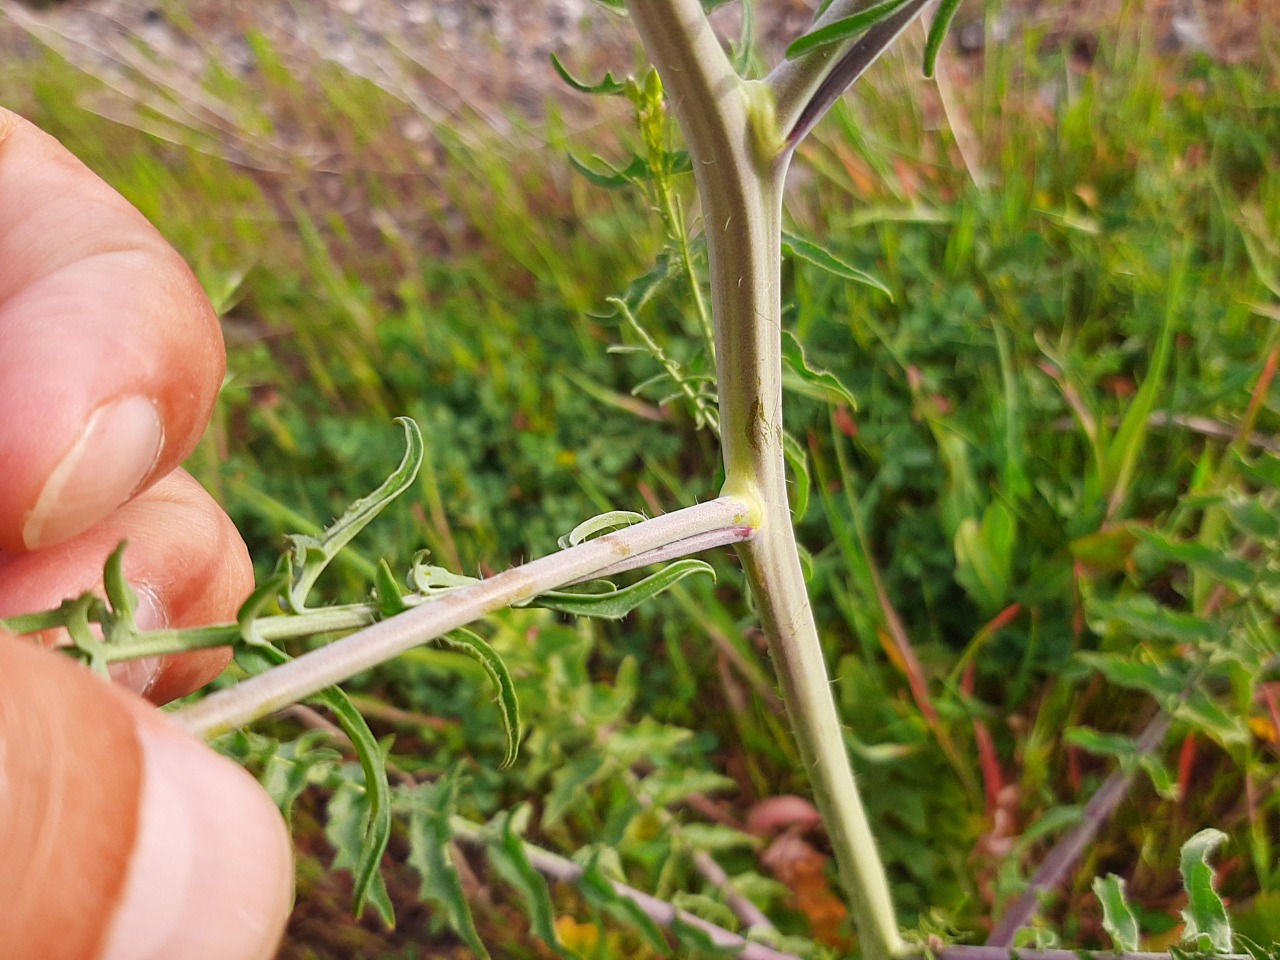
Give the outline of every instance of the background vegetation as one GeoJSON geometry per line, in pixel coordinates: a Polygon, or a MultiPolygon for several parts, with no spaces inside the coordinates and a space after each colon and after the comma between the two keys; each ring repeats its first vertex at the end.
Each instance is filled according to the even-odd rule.
{"type": "MultiPolygon", "coordinates": [[[[1176,851],[1200,827],[1216,825],[1232,837],[1217,877],[1239,929],[1260,941],[1280,940],[1280,676],[1276,669],[1277,322],[1280,311],[1280,107],[1274,27],[1247,62],[1159,50],[1150,16],[1136,6],[1084,35],[1032,18],[995,44],[950,66],[939,89],[916,77],[917,53],[888,57],[828,119],[797,160],[790,209],[795,228],[881,280],[889,294],[790,262],[785,279],[791,329],[813,363],[830,369],[858,400],[856,407],[810,390],[790,395],[787,426],[809,458],[812,486],[798,529],[812,559],[811,587],[857,768],[907,927],[981,936],[1109,771],[1127,764],[1145,771],[1069,886],[1047,902],[1042,924],[1068,944],[1105,944],[1089,879],[1110,870],[1126,877],[1154,949],[1176,938],[1182,905],[1176,851]],[[1162,702],[1175,716],[1163,747],[1142,759],[1132,742],[1162,702]]],[[[381,480],[398,459],[396,414],[416,418],[429,446],[419,487],[364,536],[326,586],[332,596],[363,595],[378,556],[399,570],[424,546],[439,564],[474,575],[547,551],[579,520],[611,507],[661,512],[716,493],[715,440],[662,385],[631,392],[661,370],[651,351],[610,353],[638,340],[605,303],[648,271],[673,238],[640,192],[604,190],[573,171],[567,158],[645,149],[623,102],[602,127],[569,135],[554,101],[540,120],[507,116],[519,133],[500,135],[465,117],[415,143],[404,131],[421,117],[372,83],[329,63],[289,64],[257,33],[248,75],[210,65],[198,88],[232,108],[238,147],[217,149],[197,113],[167,139],[141,132],[179,92],[160,78],[122,108],[134,125],[105,120],[101,82],[45,48],[0,61],[4,101],[56,135],[149,216],[191,262],[224,318],[231,366],[214,424],[189,468],[223,500],[268,572],[284,533],[315,529],[381,480]]],[[[458,809],[483,819],[526,803],[529,837],[565,853],[603,843],[632,883],[732,926],[722,890],[699,874],[696,852],[710,852],[799,948],[842,952],[851,946],[820,836],[803,810],[763,802],[807,789],[731,559],[717,556],[718,582],[690,580],[616,626],[516,610],[484,626],[519,683],[529,733],[516,766],[498,773],[502,731],[481,674],[445,652],[412,653],[352,684],[400,777],[458,792],[458,809]]],[[[299,849],[299,903],[285,957],[469,955],[419,897],[413,812],[397,829],[385,876],[399,924],[349,917],[344,873],[328,869],[359,790],[350,762],[304,710],[222,743],[261,771],[291,812],[299,849]]],[[[541,956],[500,865],[474,859],[464,874],[484,941],[496,956],[541,956]]],[[[630,926],[604,919],[569,888],[556,887],[555,928],[566,947],[601,956],[656,955],[630,926]]],[[[684,283],[669,283],[648,302],[639,320],[663,352],[696,374],[703,339],[684,283]]],[[[674,178],[675,197],[687,205],[692,185],[674,178]]]]}

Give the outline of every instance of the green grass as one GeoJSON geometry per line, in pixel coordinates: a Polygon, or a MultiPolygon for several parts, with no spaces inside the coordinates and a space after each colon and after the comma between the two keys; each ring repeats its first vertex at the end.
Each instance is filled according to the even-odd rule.
{"type": "MultiPolygon", "coordinates": [[[[1047,842],[984,843],[998,786],[978,763],[977,721],[990,731],[1012,821],[1008,841],[1085,799],[1115,764],[1063,741],[1072,725],[1133,735],[1151,711],[1150,697],[1104,683],[1076,655],[1090,651],[1172,668],[1199,655],[1162,634],[1140,635],[1132,603],[1146,597],[1224,625],[1211,689],[1236,733],[1206,714],[1181,716],[1159,761],[1188,793],[1168,802],[1143,781],[1048,913],[1067,944],[1102,942],[1088,884],[1095,872],[1120,871],[1155,929],[1177,912],[1176,850],[1201,825],[1221,826],[1235,841],[1219,882],[1246,923],[1266,924],[1265,898],[1280,895],[1272,839],[1280,828],[1275,740],[1259,690],[1261,657],[1277,652],[1266,591],[1218,590],[1213,575],[1137,543],[1131,523],[1267,566],[1276,541],[1232,525],[1219,496],[1254,497],[1269,510],[1274,488],[1236,463],[1226,441],[1169,418],[1198,418],[1273,436],[1280,422],[1270,382],[1249,406],[1272,347],[1280,292],[1280,103],[1272,64],[1231,68],[1201,58],[1160,59],[1136,20],[1103,38],[1094,67],[1083,75],[1037,41],[993,52],[962,102],[989,187],[975,186],[928,91],[893,64],[879,67],[802,151],[791,209],[796,229],[882,279],[894,297],[789,263],[785,280],[790,322],[814,364],[834,371],[860,401],[856,412],[792,395],[787,427],[810,453],[814,495],[798,529],[813,561],[810,583],[854,757],[907,925],[928,921],[973,931],[1034,867],[1047,842]]],[[[326,521],[381,480],[399,457],[393,415],[409,414],[424,427],[428,460],[417,491],[356,544],[364,561],[385,555],[398,570],[424,545],[439,562],[472,574],[546,552],[579,520],[608,508],[671,509],[717,491],[717,450],[678,403],[657,420],[637,415],[629,390],[658,371],[651,357],[605,352],[628,337],[603,304],[649,268],[665,237],[638,197],[602,191],[571,174],[565,157],[618,148],[567,139],[554,116],[525,147],[444,129],[433,166],[397,136],[406,108],[333,67],[299,83],[256,38],[263,69],[251,83],[216,71],[206,85],[236,107],[247,143],[314,138],[325,147],[324,171],[287,158],[266,172],[109,123],[75,106],[96,84],[54,57],[0,66],[12,105],[54,133],[151,217],[193,265],[225,315],[231,367],[213,428],[189,467],[225,502],[266,571],[283,533],[326,521]]],[[[632,883],[665,896],[698,884],[680,844],[639,802],[629,777],[733,778],[715,803],[737,818],[759,797],[806,790],[785,723],[769,707],[767,658],[742,632],[752,619],[728,557],[718,582],[687,585],[614,628],[578,625],[522,610],[495,619],[486,630],[518,678],[531,734],[513,771],[493,772],[502,736],[482,684],[431,656],[392,663],[354,686],[425,718],[413,731],[374,716],[378,733],[399,732],[393,759],[419,776],[467,767],[464,807],[483,816],[532,800],[537,838],[566,851],[597,840],[618,847],[632,883]],[[647,753],[609,748],[617,736],[647,753]]],[[[665,291],[640,317],[665,350],[688,361],[701,340],[685,300],[665,291]]],[[[299,933],[291,956],[328,956],[359,943],[406,943],[417,920],[386,936],[368,921],[342,945],[299,933]]],[[[333,595],[364,592],[368,563],[352,562],[327,583],[333,595]]],[[[788,932],[805,933],[805,918],[770,889],[773,913],[788,932]]],[[[723,849],[730,873],[764,872],[747,847],[723,849]]],[[[505,900],[479,921],[491,934],[511,920],[505,900]]],[[[534,953],[506,932],[492,946],[502,956],[534,953]]],[[[616,923],[612,950],[644,955],[616,923]]],[[[320,851],[316,828],[301,828],[303,850],[320,851]]],[[[674,798],[670,805],[687,824],[702,818],[674,798]]],[[[591,916],[566,892],[560,909],[591,916]]],[[[392,891],[415,896],[399,870],[392,891]]],[[[308,867],[303,892],[324,887],[308,867]]]]}

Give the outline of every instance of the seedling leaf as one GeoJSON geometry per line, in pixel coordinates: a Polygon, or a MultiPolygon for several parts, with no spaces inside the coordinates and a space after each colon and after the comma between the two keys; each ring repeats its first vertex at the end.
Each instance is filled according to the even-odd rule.
{"type": "Polygon", "coordinates": [[[1109,874],[1104,878],[1095,878],[1092,888],[1102,906],[1104,928],[1110,936],[1117,951],[1135,952],[1139,950],[1140,932],[1136,916],[1125,895],[1125,880],[1113,874],[1109,874]]]}
{"type": "Polygon", "coordinates": [[[1213,870],[1208,861],[1209,856],[1228,836],[1221,831],[1210,827],[1194,835],[1183,846],[1181,852],[1181,872],[1189,903],[1182,915],[1186,925],[1183,940],[1195,943],[1206,936],[1213,950],[1223,953],[1230,952],[1232,945],[1232,933],[1229,919],[1222,901],[1215,890],[1213,870]]]}
{"type": "Polygon", "coordinates": [[[838,277],[865,285],[882,292],[892,300],[892,292],[882,281],[850,264],[825,248],[814,242],[784,231],[782,235],[782,252],[786,255],[805,261],[838,277]]]}
{"type": "Polygon", "coordinates": [[[475,660],[482,666],[497,689],[497,703],[500,709],[506,742],[506,750],[499,768],[506,768],[513,763],[517,755],[521,733],[519,706],[511,676],[503,660],[485,640],[470,630],[460,628],[439,638],[435,642],[444,647],[465,654],[475,660]]]}

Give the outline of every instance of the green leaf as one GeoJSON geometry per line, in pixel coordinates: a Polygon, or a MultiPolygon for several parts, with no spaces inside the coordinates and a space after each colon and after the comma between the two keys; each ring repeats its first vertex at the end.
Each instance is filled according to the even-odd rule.
{"type": "Polygon", "coordinates": [[[572,615],[618,620],[623,618],[642,603],[660,594],[684,578],[697,573],[706,573],[715,578],[714,570],[707,562],[691,558],[685,558],[671,563],[641,580],[624,587],[596,592],[549,591],[534,598],[528,605],[541,607],[572,615]]]}
{"type": "Polygon", "coordinates": [[[416,554],[408,575],[408,582],[414,590],[425,596],[450,590],[478,582],[477,578],[455,573],[446,568],[428,563],[429,551],[423,550],[416,554]]]}
{"type": "Polygon", "coordinates": [[[394,914],[380,872],[381,861],[389,841],[392,823],[391,798],[383,750],[363,717],[340,688],[330,687],[310,698],[326,705],[351,741],[357,755],[364,779],[364,792],[368,804],[369,820],[354,871],[353,908],[357,918],[361,915],[366,902],[371,900],[389,926],[394,926],[394,914]]]}
{"type": "Polygon", "coordinates": [[[974,517],[967,517],[958,525],[954,539],[956,563],[956,580],[987,615],[992,615],[1008,604],[1012,585],[1014,552],[1017,544],[1017,520],[1011,510],[1000,500],[990,502],[983,513],[981,521],[974,517]]]}
{"type": "Polygon", "coordinates": [[[517,757],[521,733],[519,706],[511,676],[503,660],[485,640],[470,630],[460,628],[434,640],[436,644],[467,655],[478,662],[482,666],[497,689],[497,702],[501,714],[506,742],[506,751],[499,768],[509,767],[517,757]]]}
{"type": "Polygon", "coordinates": [[[564,945],[558,937],[554,923],[554,909],[546,879],[533,868],[523,842],[515,826],[517,819],[527,811],[524,807],[500,815],[491,825],[496,826],[501,842],[486,847],[489,859],[495,870],[504,880],[518,891],[525,903],[532,932],[550,946],[559,956],[575,960],[579,960],[578,954],[564,945]]]}
{"type": "Polygon", "coordinates": [[[789,370],[799,382],[788,385],[794,391],[828,403],[844,403],[854,410],[858,407],[857,400],[852,393],[835,374],[828,370],[811,366],[799,341],[789,330],[782,333],[782,355],[785,366],[784,373],[789,370]]]}
{"type": "Polygon", "coordinates": [[[1114,515],[1126,498],[1139,456],[1147,435],[1152,411],[1158,394],[1163,384],[1165,371],[1172,351],[1175,325],[1173,321],[1177,305],[1181,303],[1180,290],[1185,273],[1186,259],[1184,255],[1181,264],[1174,267],[1166,295],[1169,304],[1149,368],[1137,393],[1129,404],[1119,429],[1106,448],[1102,466],[1102,479],[1109,498],[1108,513],[1114,515]]]}
{"type": "Polygon", "coordinates": [[[786,462],[791,470],[793,481],[792,492],[793,496],[792,517],[794,522],[799,522],[806,515],[810,499],[811,483],[808,454],[791,433],[783,430],[783,451],[786,462]]]}
{"type": "Polygon", "coordinates": [[[128,542],[122,540],[107,558],[104,567],[104,589],[113,614],[123,622],[131,626],[137,606],[137,595],[125,577],[123,571],[123,554],[128,542]]]}
{"type": "Polygon", "coordinates": [[[1092,889],[1102,906],[1104,928],[1112,939],[1114,949],[1118,952],[1137,952],[1140,947],[1140,932],[1137,919],[1125,895],[1125,881],[1114,874],[1109,874],[1104,878],[1094,878],[1092,889]]]}
{"type": "Polygon", "coordinates": [[[550,56],[553,67],[562,80],[573,89],[586,94],[612,96],[625,94],[627,89],[626,83],[615,80],[611,72],[607,72],[602,80],[596,84],[589,84],[579,80],[572,76],[556,54],[552,52],[550,56]]]}
{"type": "Polygon", "coordinates": [[[1136,756],[1137,748],[1134,739],[1125,735],[1106,733],[1087,727],[1070,727],[1063,734],[1064,742],[1077,746],[1093,754],[1114,757],[1123,761],[1130,761],[1136,756]]]}
{"type": "MultiPolygon", "coordinates": [[[[308,698],[310,702],[322,704],[330,710],[355,750],[364,779],[363,797],[368,818],[367,825],[362,828],[359,843],[353,845],[350,864],[354,878],[353,891],[354,912],[359,916],[370,899],[389,926],[394,926],[394,916],[380,872],[380,864],[390,838],[392,817],[390,792],[383,750],[363,717],[339,687],[329,687],[308,698]]],[[[249,673],[256,674],[291,661],[289,655],[266,642],[237,646],[236,661],[249,673]]],[[[343,828],[350,831],[355,828],[348,824],[343,828]]]]}
{"type": "Polygon", "coordinates": [[[1170,561],[1200,570],[1220,581],[1235,585],[1249,585],[1256,579],[1256,572],[1253,564],[1220,548],[1216,548],[1194,541],[1177,540],[1139,525],[1131,525],[1133,534],[1160,556],[1170,561]]]}
{"type": "Polygon", "coordinates": [[[839,20],[797,39],[786,50],[786,59],[793,59],[815,48],[842,41],[871,27],[887,18],[904,5],[909,0],[882,0],[853,15],[839,20]]]}
{"type": "Polygon", "coordinates": [[[924,55],[924,73],[926,77],[932,77],[935,71],[937,58],[953,19],[960,5],[961,0],[942,0],[928,31],[924,55]]]}
{"type": "MultiPolygon", "coordinates": [[[[853,266],[818,244],[785,231],[782,233],[782,252],[787,255],[809,263],[838,277],[868,286],[881,291],[892,300],[892,292],[883,282],[871,275],[853,266]]],[[[891,0],[896,5],[900,5],[903,0],[891,0]]]]}
{"type": "Polygon", "coordinates": [[[469,903],[462,887],[460,876],[452,858],[450,817],[454,815],[459,779],[455,768],[434,783],[418,785],[412,792],[408,827],[410,849],[408,861],[421,877],[420,898],[432,904],[448,926],[476,955],[487,960],[489,955],[477,931],[469,903]]]}
{"type": "Polygon", "coordinates": [[[368,858],[366,846],[373,820],[372,803],[369,792],[352,783],[346,783],[334,792],[326,808],[325,838],[336,852],[331,868],[349,870],[354,876],[364,877],[362,889],[353,892],[354,910],[357,916],[361,915],[365,902],[372,903],[387,926],[394,927],[394,912],[380,871],[375,867],[372,873],[366,873],[365,864],[368,858]]]}
{"type": "Polygon", "coordinates": [[[1190,724],[1213,737],[1224,745],[1241,744],[1247,743],[1251,736],[1249,728],[1240,717],[1226,711],[1202,690],[1193,690],[1185,699],[1175,705],[1173,711],[1174,717],[1190,724]]]}
{"type": "MultiPolygon", "coordinates": [[[[595,170],[569,153],[568,158],[572,167],[595,185],[608,189],[618,189],[652,179],[656,172],[647,158],[636,155],[632,157],[626,167],[620,168],[614,166],[597,155],[591,159],[605,169],[606,173],[595,170]]],[[[689,172],[693,169],[687,151],[675,151],[664,155],[662,174],[669,175],[689,172]]]]}
{"type": "Polygon", "coordinates": [[[282,591],[286,589],[293,579],[289,570],[288,556],[282,557],[275,573],[255,589],[237,611],[237,622],[242,640],[247,644],[276,650],[268,641],[263,638],[257,628],[257,622],[267,607],[276,604],[282,591]]]}
{"type": "Polygon", "coordinates": [[[563,550],[579,544],[596,536],[642,522],[646,519],[642,513],[618,510],[604,513],[584,521],[574,528],[569,534],[558,539],[558,547],[563,550]]]}
{"type": "MultiPolygon", "coordinates": [[[[616,862],[617,852],[604,846],[595,846],[588,851],[585,858],[574,856],[583,868],[583,873],[576,885],[590,905],[606,912],[638,929],[658,955],[666,955],[670,950],[670,946],[662,930],[650,916],[632,899],[619,895],[610,877],[605,874],[602,858],[610,854],[616,862]]],[[[621,870],[614,863],[617,879],[621,880],[621,870]]]]}
{"type": "Polygon", "coordinates": [[[375,584],[376,596],[380,615],[384,618],[396,615],[408,609],[404,596],[385,558],[380,558],[378,562],[375,584]]]}
{"type": "Polygon", "coordinates": [[[1180,858],[1181,874],[1189,902],[1188,908],[1181,912],[1186,925],[1182,940],[1198,944],[1201,939],[1207,937],[1212,949],[1223,954],[1232,950],[1232,936],[1230,922],[1223,904],[1214,887],[1214,872],[1208,861],[1209,855],[1228,837],[1223,831],[1208,827],[1192,837],[1182,846],[1180,858]]]}
{"type": "Polygon", "coordinates": [[[1076,654],[1078,660],[1101,673],[1110,682],[1121,687],[1143,691],[1160,700],[1179,696],[1186,687],[1187,681],[1185,664],[1153,664],[1133,659],[1130,655],[1083,653],[1076,654]]]}
{"type": "Polygon", "coordinates": [[[1216,641],[1221,635],[1221,625],[1192,615],[1175,611],[1159,603],[1151,596],[1141,595],[1114,602],[1096,601],[1088,603],[1088,613],[1096,632],[1147,640],[1167,640],[1175,643],[1206,644],[1216,641]]]}
{"type": "Polygon", "coordinates": [[[420,430],[412,419],[402,417],[396,419],[405,432],[406,451],[399,466],[375,491],[351,504],[342,516],[318,536],[295,534],[289,537],[294,580],[286,595],[287,605],[292,612],[299,613],[305,611],[307,596],[318,578],[334,557],[372,520],[393,500],[407,489],[418,475],[424,457],[424,446],[420,430]]]}

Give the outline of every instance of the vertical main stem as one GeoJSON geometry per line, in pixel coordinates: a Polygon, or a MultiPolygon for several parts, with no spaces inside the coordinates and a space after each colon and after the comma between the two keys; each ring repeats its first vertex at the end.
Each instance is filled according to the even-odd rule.
{"type": "Polygon", "coordinates": [[[887,881],[851,769],[796,546],[787,497],[783,448],[781,369],[781,225],[783,186],[790,153],[781,149],[771,91],[765,84],[742,80],[730,65],[697,0],[630,0],[629,9],[686,137],[697,182],[708,246],[720,403],[721,440],[726,472],[724,492],[756,505],[756,539],[738,548],[770,648],[799,748],[831,841],[867,960],[886,960],[903,950],[887,881]]]}

